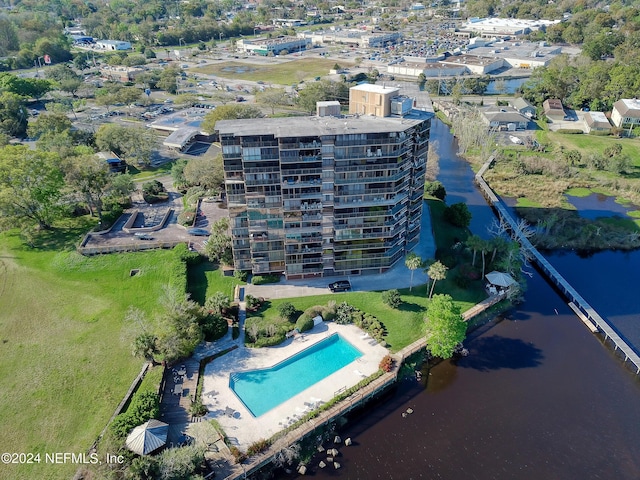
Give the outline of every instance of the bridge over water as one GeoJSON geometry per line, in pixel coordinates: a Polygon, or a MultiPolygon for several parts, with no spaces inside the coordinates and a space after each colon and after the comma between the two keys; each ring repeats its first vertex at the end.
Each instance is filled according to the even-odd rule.
{"type": "Polygon", "coordinates": [[[502,201],[491,189],[482,176],[490,167],[496,157],[492,155],[475,176],[475,180],[489,203],[496,211],[501,221],[508,226],[514,239],[520,243],[521,247],[536,264],[544,274],[572,303],[571,307],[587,326],[591,325],[604,335],[604,339],[612,342],[615,350],[620,352],[624,357],[625,362],[630,362],[635,368],[636,374],[640,374],[640,356],[617,332],[569,283],[531,243],[528,238],[524,235],[502,201]]]}

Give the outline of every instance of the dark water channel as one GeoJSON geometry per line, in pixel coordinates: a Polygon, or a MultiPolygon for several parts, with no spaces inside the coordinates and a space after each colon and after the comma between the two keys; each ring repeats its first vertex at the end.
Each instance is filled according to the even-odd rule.
{"type": "Polygon", "coordinates": [[[580,216],[586,218],[594,220],[599,218],[616,217],[628,218],[627,213],[638,209],[638,207],[631,205],[627,206],[622,204],[616,203],[615,197],[597,193],[593,193],[584,197],[578,197],[567,195],[567,200],[577,209],[580,216]]]}
{"type": "MultiPolygon", "coordinates": [[[[341,468],[320,470],[314,465],[314,478],[366,479],[564,479],[640,479],[640,379],[623,366],[610,347],[591,334],[541,276],[534,271],[523,303],[490,324],[473,333],[466,343],[471,355],[456,361],[443,362],[424,374],[422,381],[407,380],[379,404],[360,413],[341,432],[342,438],[353,437],[354,446],[339,448],[341,468]],[[415,412],[403,418],[402,414],[409,406],[415,412]]],[[[586,258],[571,254],[552,255],[552,261],[577,289],[605,316],[624,320],[619,328],[637,331],[640,312],[640,252],[627,253],[607,252],[586,258]]],[[[484,235],[493,215],[472,183],[473,173],[466,163],[455,156],[455,145],[445,126],[436,121],[432,136],[440,141],[441,172],[440,177],[449,193],[447,202],[468,201],[474,216],[473,233],[484,235]]],[[[640,344],[640,335],[635,335],[636,346],[640,344]]]]}

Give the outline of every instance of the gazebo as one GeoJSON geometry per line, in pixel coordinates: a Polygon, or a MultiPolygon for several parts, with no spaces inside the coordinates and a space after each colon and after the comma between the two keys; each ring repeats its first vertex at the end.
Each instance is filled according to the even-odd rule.
{"type": "Polygon", "coordinates": [[[490,294],[496,294],[504,290],[508,289],[513,285],[517,283],[510,274],[496,271],[493,271],[485,275],[485,277],[488,283],[488,289],[490,294]]]}
{"type": "Polygon", "coordinates": [[[151,419],[143,424],[135,427],[126,439],[126,447],[138,455],[147,455],[161,448],[166,444],[169,425],[155,419],[151,419]]]}

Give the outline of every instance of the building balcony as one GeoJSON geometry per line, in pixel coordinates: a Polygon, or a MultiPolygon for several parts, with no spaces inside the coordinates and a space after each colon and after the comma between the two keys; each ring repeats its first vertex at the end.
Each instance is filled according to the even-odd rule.
{"type": "Polygon", "coordinates": [[[289,188],[293,188],[310,187],[317,186],[322,184],[322,178],[315,178],[313,179],[301,180],[297,179],[293,180],[294,179],[283,179],[282,186],[283,190],[289,188]]]}
{"type": "Polygon", "coordinates": [[[396,232],[391,230],[387,230],[382,232],[354,233],[347,233],[351,229],[340,230],[336,229],[334,236],[335,243],[336,242],[359,240],[370,238],[389,238],[395,236],[396,232]]]}
{"type": "Polygon", "coordinates": [[[282,165],[290,164],[308,163],[315,162],[321,162],[323,157],[319,154],[315,154],[313,155],[286,156],[279,156],[280,162],[282,165]]]}
{"type": "Polygon", "coordinates": [[[374,145],[395,145],[403,142],[406,138],[401,138],[397,135],[396,137],[390,137],[370,139],[360,140],[353,140],[343,139],[337,138],[335,142],[335,147],[351,146],[374,145]]]}
{"type": "Polygon", "coordinates": [[[350,177],[345,177],[339,174],[334,178],[334,182],[336,185],[357,184],[377,183],[384,182],[394,182],[410,175],[409,174],[408,170],[401,170],[391,174],[386,174],[383,176],[370,176],[366,175],[362,172],[356,176],[352,173],[350,177]]]}
{"type": "Polygon", "coordinates": [[[291,257],[287,257],[286,262],[287,266],[297,264],[321,264],[323,261],[322,257],[302,258],[291,257]]]}
{"type": "Polygon", "coordinates": [[[276,185],[280,183],[280,179],[281,178],[277,177],[276,178],[258,179],[252,179],[246,178],[244,183],[248,186],[255,186],[272,185],[276,185]]]}
{"type": "Polygon", "coordinates": [[[296,193],[289,193],[283,192],[282,198],[284,199],[316,199],[321,200],[322,196],[321,190],[316,192],[296,193]]]}
{"type": "Polygon", "coordinates": [[[322,246],[318,246],[298,245],[295,246],[291,245],[287,245],[285,249],[285,255],[298,255],[307,254],[322,253],[323,251],[322,246]]]}
{"type": "Polygon", "coordinates": [[[322,174],[322,168],[297,168],[293,169],[281,168],[281,174],[284,180],[287,176],[314,175],[320,177],[322,174]]]}

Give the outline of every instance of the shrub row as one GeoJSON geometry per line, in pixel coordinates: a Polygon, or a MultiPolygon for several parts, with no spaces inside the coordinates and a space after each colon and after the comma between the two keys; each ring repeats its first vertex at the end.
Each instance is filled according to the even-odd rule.
{"type": "Polygon", "coordinates": [[[267,284],[274,283],[278,283],[280,279],[280,275],[267,275],[261,276],[257,275],[259,276],[253,276],[251,282],[252,284],[257,285],[267,284]]]}
{"type": "Polygon", "coordinates": [[[122,439],[126,437],[133,428],[153,418],[157,418],[160,412],[159,407],[159,394],[149,391],[135,393],[126,412],[119,414],[114,420],[109,427],[112,433],[118,438],[122,439]]]}
{"type": "Polygon", "coordinates": [[[563,134],[582,134],[584,133],[583,130],[579,129],[559,129],[555,132],[563,134]]]}
{"type": "Polygon", "coordinates": [[[333,321],[336,316],[336,305],[334,301],[330,301],[328,305],[324,306],[320,305],[316,305],[308,308],[298,318],[296,322],[296,328],[301,332],[309,330],[313,327],[313,318],[320,316],[326,321],[333,321]]]}

